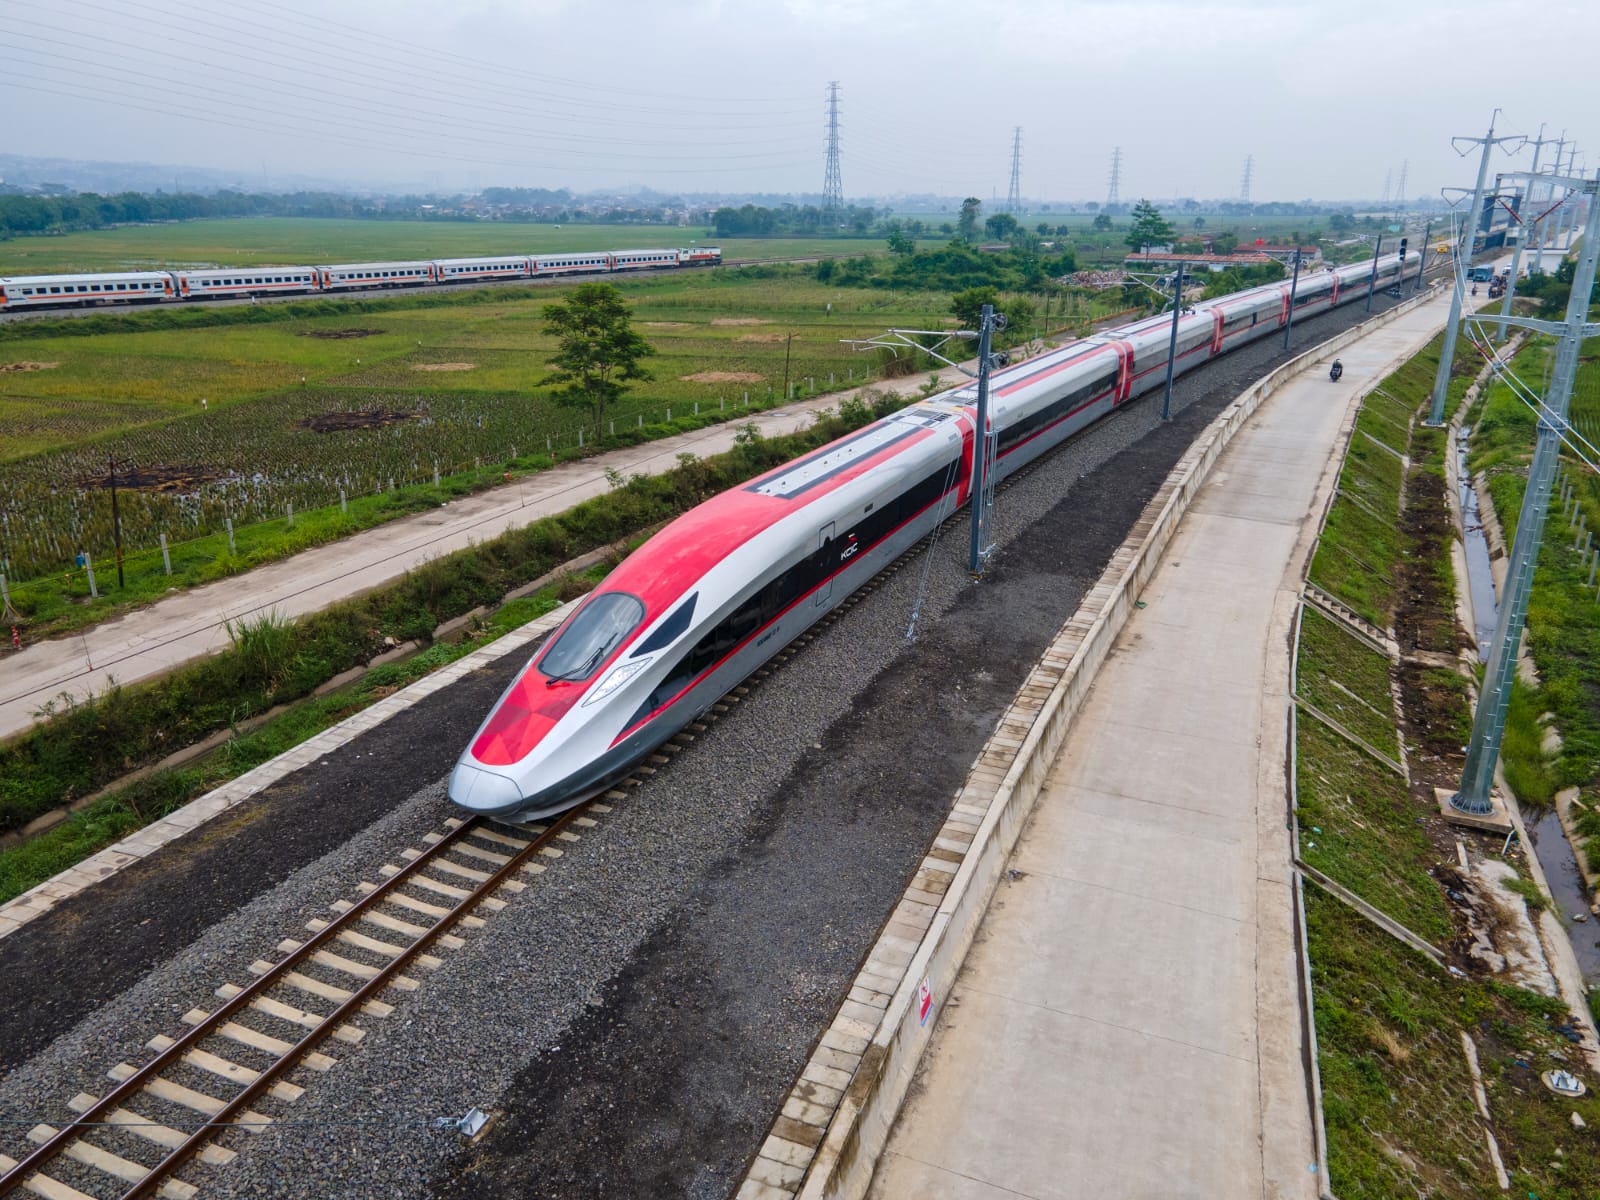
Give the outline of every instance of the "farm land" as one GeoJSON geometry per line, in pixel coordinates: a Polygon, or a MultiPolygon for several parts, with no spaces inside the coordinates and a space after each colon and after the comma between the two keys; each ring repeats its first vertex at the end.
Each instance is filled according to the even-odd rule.
{"type": "Polygon", "coordinates": [[[717,238],[703,226],[667,227],[656,225],[543,224],[499,222],[397,221],[296,218],[246,218],[132,226],[0,242],[0,276],[95,271],[329,263],[587,251],[592,250],[717,245],[728,259],[850,255],[884,250],[882,238],[717,238]]]}
{"type": "MultiPolygon", "coordinates": [[[[541,287],[182,312],[154,311],[109,320],[128,332],[86,333],[86,322],[28,323],[0,329],[0,545],[16,605],[37,634],[97,621],[114,607],[239,570],[351,531],[594,448],[593,429],[578,448],[582,411],[560,405],[543,383],[554,341],[543,332],[541,309],[568,289],[541,287]],[[129,591],[109,597],[114,542],[107,476],[114,460],[129,591]],[[99,599],[90,604],[87,574],[72,567],[80,550],[98,564],[99,599]],[[175,576],[167,577],[157,545],[163,532],[170,543],[175,576]],[[231,551],[224,530],[230,519],[236,528],[231,551]]],[[[860,353],[839,341],[896,327],[950,327],[949,295],[842,288],[819,284],[802,268],[756,268],[619,280],[637,328],[659,351],[647,364],[655,378],[635,385],[610,414],[618,440],[637,440],[721,419],[781,401],[786,371],[798,397],[865,382],[887,365],[884,352],[860,353]]]]}

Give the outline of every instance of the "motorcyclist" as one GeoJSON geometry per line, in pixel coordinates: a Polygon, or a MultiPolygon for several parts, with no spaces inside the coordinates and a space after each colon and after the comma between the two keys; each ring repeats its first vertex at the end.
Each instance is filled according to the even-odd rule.
{"type": "Polygon", "coordinates": [[[1330,379],[1334,381],[1338,381],[1342,375],[1343,367],[1341,361],[1336,358],[1333,362],[1330,369],[1330,379]]]}

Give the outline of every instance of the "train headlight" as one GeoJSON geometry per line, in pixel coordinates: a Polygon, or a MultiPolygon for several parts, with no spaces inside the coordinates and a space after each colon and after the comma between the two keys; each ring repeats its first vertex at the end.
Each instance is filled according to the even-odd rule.
{"type": "Polygon", "coordinates": [[[653,656],[647,656],[643,658],[632,660],[616,668],[582,701],[582,706],[587,706],[607,698],[652,661],[653,656]]]}

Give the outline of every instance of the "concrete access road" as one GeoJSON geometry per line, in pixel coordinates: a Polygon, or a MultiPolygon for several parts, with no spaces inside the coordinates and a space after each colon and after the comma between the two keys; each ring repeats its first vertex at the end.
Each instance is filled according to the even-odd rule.
{"type": "Polygon", "coordinates": [[[1066,740],[952,995],[872,1186],[878,1200],[915,1196],[987,1200],[1034,1198],[1315,1198],[1319,1185],[1305,1067],[1286,798],[1289,647],[1302,576],[1359,396],[1440,330],[1450,309],[1447,291],[1339,351],[1345,374],[1337,385],[1315,366],[1273,394],[1231,444],[1188,513],[1066,740]]]}

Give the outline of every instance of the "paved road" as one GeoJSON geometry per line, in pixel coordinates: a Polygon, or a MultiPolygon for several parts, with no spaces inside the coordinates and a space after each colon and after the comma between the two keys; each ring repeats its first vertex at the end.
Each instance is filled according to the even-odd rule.
{"type": "Polygon", "coordinates": [[[1443,327],[1449,296],[1439,296],[1340,352],[1346,375],[1338,386],[1315,368],[1272,396],[1229,448],[1188,514],[1069,735],[980,932],[874,1180],[871,1196],[1005,1200],[1081,1197],[1311,1200],[1318,1192],[1300,1027],[1285,797],[1288,644],[1301,576],[1338,463],[1333,458],[1359,388],[1374,383],[1443,327]]]}
{"type": "MultiPolygon", "coordinates": [[[[605,472],[658,473],[671,469],[682,452],[708,456],[732,447],[737,425],[728,423],[563,465],[431,511],[404,518],[235,577],[177,594],[67,638],[36,643],[0,660],[0,739],[30,726],[40,705],[65,692],[79,698],[100,691],[114,679],[124,685],[157,675],[228,645],[225,623],[273,609],[285,616],[303,615],[391,581],[423,562],[563,510],[609,490],[605,472]]],[[[834,406],[855,392],[843,392],[750,416],[766,437],[802,429],[818,409],[834,406]]],[[[880,390],[915,391],[927,377],[920,375],[874,387],[880,390]]],[[[953,381],[957,373],[946,369],[944,377],[953,381]]]]}

